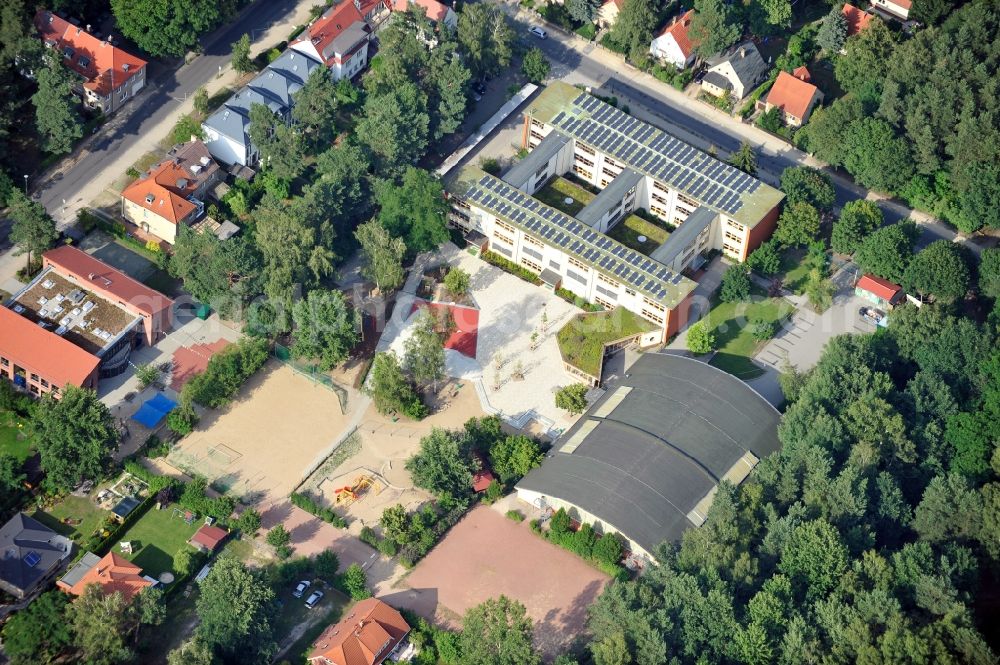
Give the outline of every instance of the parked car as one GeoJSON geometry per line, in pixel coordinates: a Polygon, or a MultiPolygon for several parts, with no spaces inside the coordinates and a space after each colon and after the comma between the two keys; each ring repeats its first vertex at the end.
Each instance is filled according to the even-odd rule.
{"type": "Polygon", "coordinates": [[[312,593],[305,602],[305,606],[311,610],[320,600],[324,595],[322,591],[317,590],[312,593]]]}
{"type": "Polygon", "coordinates": [[[528,30],[539,39],[547,39],[547,32],[539,26],[533,26],[528,30]]]}
{"type": "Polygon", "coordinates": [[[859,313],[861,316],[878,325],[885,325],[886,319],[886,313],[876,308],[864,306],[859,309],[859,313]]]}
{"type": "Polygon", "coordinates": [[[293,597],[298,598],[302,597],[307,589],[311,586],[311,582],[307,580],[302,580],[304,581],[300,581],[293,592],[293,597]]]}

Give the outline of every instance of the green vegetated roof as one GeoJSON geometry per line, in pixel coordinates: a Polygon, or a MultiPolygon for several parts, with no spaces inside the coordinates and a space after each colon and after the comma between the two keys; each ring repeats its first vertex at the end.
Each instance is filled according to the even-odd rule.
{"type": "Polygon", "coordinates": [[[666,184],[697,200],[700,204],[722,213],[742,224],[752,227],[784,198],[783,193],[665,132],[638,120],[591,95],[565,83],[553,81],[532,103],[528,110],[530,116],[553,127],[557,131],[592,147],[635,170],[666,184]]]}
{"type": "Polygon", "coordinates": [[[645,332],[656,330],[656,325],[623,307],[619,306],[610,311],[577,315],[558,331],[557,338],[561,355],[563,360],[589,375],[596,376],[600,374],[605,345],[629,337],[645,332]]]}
{"type": "Polygon", "coordinates": [[[500,179],[486,173],[477,167],[465,166],[447,184],[449,192],[563,251],[611,278],[634,289],[668,308],[674,308],[697,287],[695,282],[636,251],[590,228],[578,220],[528,195],[500,179]]]}

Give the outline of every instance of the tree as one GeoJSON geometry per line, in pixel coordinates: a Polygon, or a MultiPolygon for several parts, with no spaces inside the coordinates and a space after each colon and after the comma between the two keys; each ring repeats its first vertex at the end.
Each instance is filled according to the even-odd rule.
{"type": "Polygon", "coordinates": [[[779,565],[780,570],[789,576],[793,582],[800,584],[808,597],[814,599],[822,598],[836,587],[847,567],[848,551],[835,527],[824,520],[819,519],[803,523],[794,529],[789,536],[782,553],[779,565]]]}
{"type": "Polygon", "coordinates": [[[748,141],[742,141],[739,149],[732,154],[729,160],[729,164],[751,176],[755,176],[758,170],[757,163],[757,157],[753,147],[748,141]]]}
{"type": "Polygon", "coordinates": [[[326,372],[346,360],[352,348],[359,342],[360,316],[348,303],[343,293],[339,290],[329,291],[314,290],[309,292],[306,298],[295,303],[292,312],[292,317],[295,324],[293,343],[291,349],[294,356],[319,360],[320,368],[326,372]]]}
{"type": "Polygon", "coordinates": [[[876,18],[869,22],[865,29],[845,41],[846,55],[836,59],[834,71],[837,79],[845,91],[866,95],[877,94],[886,75],[895,45],[895,41],[893,35],[882,21],[876,18]]]}
{"type": "Polygon", "coordinates": [[[884,219],[882,211],[874,201],[862,200],[855,200],[844,204],[840,217],[834,225],[832,230],[831,243],[833,250],[841,254],[853,254],[866,237],[882,226],[884,219]]]}
{"type": "Polygon", "coordinates": [[[511,63],[516,36],[505,13],[500,7],[490,3],[470,3],[463,6],[459,13],[457,29],[457,38],[466,55],[469,68],[476,78],[492,78],[511,63]]]}
{"type": "Polygon", "coordinates": [[[469,609],[463,620],[463,627],[459,637],[459,648],[463,665],[538,665],[540,659],[532,645],[532,623],[523,604],[502,595],[469,609]]]}
{"type": "Polygon", "coordinates": [[[886,121],[876,118],[863,118],[851,125],[851,130],[844,138],[844,166],[863,186],[881,191],[895,192],[910,180],[914,173],[914,169],[909,147],[906,141],[896,135],[893,129],[886,121]]]}
{"type": "Polygon", "coordinates": [[[73,627],[74,636],[74,645],[80,650],[84,662],[100,665],[111,665],[128,661],[134,655],[125,640],[130,620],[130,603],[121,592],[106,593],[101,585],[87,585],[83,594],[70,606],[69,617],[73,627]]]}
{"type": "Polygon", "coordinates": [[[556,408],[564,409],[572,415],[576,415],[586,410],[587,406],[586,395],[589,389],[587,385],[583,384],[572,384],[558,388],[555,396],[556,408]]]}
{"type": "Polygon", "coordinates": [[[778,273],[781,269],[781,256],[777,241],[769,240],[762,244],[748,256],[746,263],[748,268],[764,276],[771,275],[778,273]]]}
{"type": "Polygon", "coordinates": [[[468,495],[471,489],[471,464],[463,450],[459,436],[439,428],[433,428],[431,433],[421,439],[419,451],[406,462],[406,468],[410,473],[414,484],[434,494],[440,498],[445,497],[459,498],[468,495]]]}
{"type": "Polygon", "coordinates": [[[367,262],[362,269],[363,276],[374,281],[379,291],[384,293],[393,291],[404,283],[405,275],[402,263],[406,250],[406,245],[402,239],[391,235],[385,227],[374,219],[358,226],[354,233],[367,262]]]}
{"type": "Polygon", "coordinates": [[[494,445],[490,451],[490,460],[494,471],[498,473],[502,482],[507,483],[519,479],[525,475],[532,469],[540,466],[544,458],[541,448],[535,439],[522,435],[506,437],[494,445]]]}
{"type": "Polygon", "coordinates": [[[393,236],[404,238],[407,249],[414,254],[435,249],[450,238],[446,225],[448,205],[440,179],[426,171],[415,167],[408,167],[404,173],[400,185],[387,182],[376,188],[376,198],[380,208],[378,220],[393,236]]]}
{"type": "Polygon", "coordinates": [[[901,282],[906,268],[912,258],[915,230],[911,225],[903,223],[886,226],[875,231],[862,241],[855,254],[854,260],[863,271],[897,283],[901,282]]]}
{"type": "Polygon", "coordinates": [[[847,153],[843,141],[844,137],[850,132],[854,122],[864,116],[865,112],[862,102],[854,95],[848,95],[834,101],[830,106],[818,108],[812,115],[808,124],[795,135],[796,144],[807,150],[818,158],[833,165],[843,165],[847,153]]]}
{"type": "Polygon", "coordinates": [[[801,166],[803,167],[789,167],[783,170],[780,181],[781,190],[786,193],[786,205],[803,202],[808,203],[820,211],[827,211],[833,208],[836,196],[830,176],[822,171],[814,168],[801,166]]]}
{"type": "Polygon", "coordinates": [[[723,275],[721,282],[720,292],[720,299],[724,302],[738,302],[747,301],[750,296],[752,285],[747,269],[741,265],[737,264],[729,267],[723,275]]]}
{"type": "Polygon", "coordinates": [[[269,530],[266,536],[266,542],[273,547],[278,554],[279,558],[287,558],[291,553],[290,543],[291,539],[290,533],[285,529],[284,525],[279,523],[276,526],[269,530]]]}
{"type": "Polygon", "coordinates": [[[970,272],[969,265],[961,247],[947,240],[938,240],[931,243],[913,257],[903,274],[902,284],[908,292],[915,292],[924,297],[929,296],[940,302],[951,302],[964,297],[969,288],[970,280],[970,272]]]}
{"type": "Polygon", "coordinates": [[[261,517],[258,511],[252,508],[245,508],[240,514],[234,524],[235,528],[239,530],[242,534],[251,538],[255,536],[262,526],[261,517]]]}
{"type": "Polygon", "coordinates": [[[731,5],[723,0],[695,0],[694,5],[695,13],[692,19],[689,31],[689,37],[692,43],[698,45],[694,48],[698,54],[704,58],[713,56],[730,46],[740,38],[742,31],[742,27],[735,11],[731,5]]]}
{"type": "Polygon", "coordinates": [[[28,22],[23,0],[8,0],[0,10],[0,64],[6,66],[13,62],[18,54],[18,45],[22,43],[27,35],[27,29],[28,22]]]}
{"type": "Polygon", "coordinates": [[[142,50],[155,57],[168,55],[181,56],[196,46],[198,37],[216,26],[237,8],[233,3],[210,0],[111,0],[111,9],[115,17],[117,26],[124,36],[136,43],[142,50]]]}
{"type": "Polygon", "coordinates": [[[24,609],[13,614],[3,628],[3,641],[5,653],[13,665],[34,665],[40,663],[52,663],[62,653],[74,643],[68,620],[69,598],[65,592],[53,589],[42,594],[24,609]]]}
{"type": "Polygon", "coordinates": [[[275,594],[258,573],[247,568],[235,557],[222,557],[217,559],[208,575],[202,582],[195,606],[200,621],[196,633],[197,637],[223,657],[244,662],[269,663],[276,651],[276,645],[273,639],[273,621],[275,613],[275,594]]]}
{"type": "Polygon", "coordinates": [[[412,418],[419,419],[426,415],[426,409],[420,400],[412,385],[403,372],[397,356],[392,351],[375,354],[366,386],[367,394],[371,396],[378,411],[383,414],[400,411],[412,418]]]}
{"type": "Polygon", "coordinates": [[[34,73],[39,88],[31,98],[36,112],[35,118],[37,130],[41,136],[43,150],[53,154],[60,154],[70,152],[74,142],[83,136],[83,124],[77,110],[77,98],[73,91],[74,80],[73,76],[60,60],[56,51],[47,51],[42,60],[42,66],[34,73]]]}
{"type": "Polygon", "coordinates": [[[988,298],[996,299],[1000,298],[1000,249],[996,248],[985,248],[980,255],[980,262],[978,272],[978,285],[980,294],[988,298]]]}
{"type": "Polygon", "coordinates": [[[55,222],[46,212],[42,205],[27,198],[19,190],[15,190],[10,196],[9,205],[9,215],[13,222],[9,235],[9,240],[17,246],[15,254],[27,254],[29,271],[32,264],[31,257],[33,252],[37,255],[50,248],[58,237],[55,222]]]}
{"type": "Polygon", "coordinates": [[[816,37],[816,42],[827,54],[838,54],[843,47],[847,37],[848,27],[847,21],[843,13],[838,9],[833,9],[830,13],[825,16],[816,37]]]}
{"type": "Polygon", "coordinates": [[[791,0],[760,0],[760,5],[764,12],[766,21],[769,25],[781,28],[787,28],[791,25],[792,11],[791,0]]]}
{"type": "Polygon", "coordinates": [[[156,365],[150,364],[144,364],[136,367],[135,375],[138,380],[140,391],[157,382],[160,378],[160,370],[156,365]]]}
{"type": "Polygon", "coordinates": [[[84,480],[97,480],[103,476],[111,453],[117,445],[119,439],[110,410],[98,399],[96,392],[67,385],[62,388],[62,396],[58,399],[47,393],[38,404],[35,415],[36,445],[41,457],[41,466],[46,474],[46,481],[52,488],[71,489],[84,480]]]}
{"type": "Polygon", "coordinates": [[[716,341],[714,333],[704,321],[698,321],[689,327],[687,331],[687,348],[693,353],[697,355],[702,355],[708,353],[713,350],[716,341]]]}
{"type": "Polygon", "coordinates": [[[292,118],[304,135],[308,145],[313,151],[329,146],[336,134],[336,114],[338,105],[336,87],[331,77],[329,68],[317,67],[309,75],[304,85],[294,95],[295,103],[291,111],[292,118]]]}
{"type": "Polygon", "coordinates": [[[244,74],[257,70],[249,55],[251,45],[250,36],[244,33],[237,41],[231,44],[232,57],[231,61],[233,69],[239,74],[244,74]]]}
{"type": "Polygon", "coordinates": [[[648,53],[649,45],[658,22],[657,5],[651,0],[625,0],[623,5],[609,33],[610,39],[621,47],[625,53],[633,57],[640,54],[648,53]]]}
{"type": "Polygon", "coordinates": [[[959,195],[960,207],[964,218],[971,221],[966,228],[959,229],[968,232],[976,231],[984,225],[993,228],[1000,228],[1000,179],[1000,167],[994,164],[975,163],[966,167],[966,184],[959,195]]]}
{"type": "Polygon", "coordinates": [[[3,451],[0,455],[0,488],[9,491],[13,491],[20,488],[26,476],[21,472],[22,464],[15,456],[3,451]]]}
{"type": "Polygon", "coordinates": [[[288,125],[272,112],[270,108],[260,103],[253,103],[250,108],[247,132],[253,146],[258,150],[262,170],[271,174],[277,179],[290,182],[300,175],[304,167],[305,148],[303,139],[297,128],[288,125]]]}
{"type": "Polygon", "coordinates": [[[193,103],[195,111],[203,116],[208,115],[210,107],[210,99],[206,87],[200,87],[195,93],[193,97],[193,103]]]}
{"type": "Polygon", "coordinates": [[[446,289],[452,294],[459,297],[464,296],[468,291],[470,283],[470,275],[465,271],[458,267],[451,267],[445,276],[443,282],[446,289]]]}
{"type": "Polygon", "coordinates": [[[341,580],[342,587],[352,600],[361,600],[371,597],[371,593],[367,587],[367,578],[364,570],[358,563],[352,563],[346,570],[341,580]]]}
{"type": "Polygon", "coordinates": [[[354,132],[363,145],[369,149],[379,170],[386,173],[396,172],[418,160],[425,154],[428,142],[430,119],[427,110],[427,95],[411,82],[404,82],[398,87],[381,95],[368,95],[364,105],[364,113],[354,132]]]}
{"type": "Polygon", "coordinates": [[[951,12],[954,7],[955,0],[914,0],[909,13],[910,20],[917,21],[928,26],[937,24],[951,12]]]}
{"type": "Polygon", "coordinates": [[[549,62],[542,51],[537,47],[533,47],[525,53],[522,62],[522,74],[532,83],[539,84],[549,75],[551,67],[549,62]]]}
{"type": "Polygon", "coordinates": [[[923,538],[932,542],[940,542],[950,539],[972,540],[977,537],[982,524],[983,512],[982,497],[970,487],[967,478],[953,473],[946,476],[935,477],[928,485],[914,514],[913,529],[923,538]]]}
{"type": "Polygon", "coordinates": [[[565,6],[571,18],[575,21],[584,24],[593,24],[596,20],[600,4],[597,0],[567,0],[565,6]]]}
{"type": "Polygon", "coordinates": [[[776,241],[786,246],[808,245],[816,240],[819,236],[821,222],[819,213],[815,207],[809,203],[802,201],[786,205],[779,219],[773,237],[776,241]]]}
{"type": "Polygon", "coordinates": [[[628,646],[625,641],[625,637],[623,631],[617,631],[600,640],[593,642],[590,646],[595,665],[628,665],[633,662],[628,646]]]}
{"type": "Polygon", "coordinates": [[[170,274],[183,280],[185,289],[197,300],[208,304],[217,311],[234,316],[247,301],[260,293],[263,268],[263,259],[255,242],[243,235],[222,242],[213,234],[196,233],[185,225],[180,225],[168,267],[170,274]]]}
{"type": "MultiPolygon", "coordinates": [[[[414,323],[412,333],[404,342],[404,352],[403,365],[418,384],[432,384],[436,387],[437,382],[443,379],[445,374],[445,356],[443,344],[441,337],[435,329],[436,325],[436,320],[430,308],[425,308],[418,314],[414,323]]],[[[446,312],[447,317],[452,315],[446,312]]]]}
{"type": "Polygon", "coordinates": [[[197,638],[193,638],[185,643],[181,646],[169,652],[167,656],[167,665],[217,665],[217,662],[210,646],[203,641],[197,638]]]}

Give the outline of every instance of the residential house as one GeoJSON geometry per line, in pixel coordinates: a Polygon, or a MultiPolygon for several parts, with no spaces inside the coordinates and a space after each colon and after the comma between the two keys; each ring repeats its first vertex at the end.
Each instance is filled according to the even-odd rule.
{"type": "Polygon", "coordinates": [[[122,216],[146,234],[150,234],[170,244],[175,244],[180,225],[190,225],[203,215],[205,207],[203,202],[208,192],[224,178],[224,173],[213,159],[206,146],[199,140],[192,141],[172,148],[167,159],[153,167],[145,174],[127,186],[121,194],[122,216]]]}
{"type": "Polygon", "coordinates": [[[847,37],[853,36],[864,30],[869,24],[874,17],[874,15],[864,11],[849,3],[846,3],[841,10],[847,24],[847,37]]]}
{"type": "Polygon", "coordinates": [[[874,9],[880,10],[895,18],[905,21],[909,19],[909,12],[912,6],[912,0],[871,0],[871,4],[874,9]]]}
{"type": "Polygon", "coordinates": [[[601,29],[613,27],[624,5],[625,0],[604,0],[598,10],[596,25],[601,29]]]}
{"type": "Polygon", "coordinates": [[[157,580],[143,574],[141,568],[118,554],[110,552],[102,558],[88,551],[80,560],[75,563],[57,583],[57,587],[74,596],[81,596],[89,585],[94,584],[99,586],[108,594],[119,592],[128,601],[145,588],[157,585],[157,580]]]}
{"type": "Polygon", "coordinates": [[[707,61],[709,68],[702,81],[702,90],[720,98],[730,93],[737,101],[743,98],[765,79],[770,69],[753,42],[748,41],[733,46],[707,61]]]}
{"type": "Polygon", "coordinates": [[[71,540],[58,534],[35,519],[19,512],[0,528],[0,589],[19,599],[24,599],[59,570],[64,561],[71,555],[73,545],[71,540]]]}
{"type": "Polygon", "coordinates": [[[307,28],[297,39],[291,42],[289,48],[321,62],[330,69],[333,79],[352,78],[366,67],[368,60],[368,46],[372,30],[362,13],[360,0],[345,0],[326,11],[311,24],[307,28]]]}
{"type": "Polygon", "coordinates": [[[778,108],[783,122],[789,126],[798,127],[806,123],[814,108],[823,101],[824,95],[817,87],[810,82],[811,76],[807,68],[803,66],[798,68],[791,74],[784,71],[780,72],[764,101],[764,111],[769,111],[773,108],[778,108]]]}
{"type": "Polygon", "coordinates": [[[137,94],[145,85],[147,62],[90,33],[90,25],[86,30],[48,11],[41,9],[35,14],[34,25],[46,46],[62,53],[64,65],[81,77],[77,89],[85,106],[109,115],[117,110],[129,99],[137,94]]]}
{"type": "Polygon", "coordinates": [[[187,541],[192,546],[204,552],[214,552],[225,539],[228,535],[228,531],[217,526],[205,524],[187,541]]]}
{"type": "Polygon", "coordinates": [[[390,658],[395,661],[403,660],[403,654],[411,648],[405,640],[411,629],[399,612],[378,598],[369,598],[359,602],[350,609],[350,614],[326,629],[313,644],[312,654],[307,658],[311,665],[378,665],[390,658]]]}
{"type": "Polygon", "coordinates": [[[457,30],[457,15],[451,7],[437,0],[394,0],[393,10],[399,12],[403,12],[411,8],[420,8],[424,10],[428,19],[436,26],[445,26],[451,30],[457,30]]]}
{"type": "Polygon", "coordinates": [[[855,286],[855,294],[879,308],[886,310],[890,310],[897,304],[904,299],[905,294],[901,286],[873,275],[865,273],[855,286]]]}
{"type": "Polygon", "coordinates": [[[650,48],[651,55],[673,65],[679,69],[686,69],[694,63],[696,57],[695,50],[696,44],[689,38],[689,29],[694,12],[693,8],[672,21],[652,40],[650,48]]]}
{"type": "Polygon", "coordinates": [[[361,0],[359,9],[365,20],[373,29],[386,20],[391,14],[393,0],[361,0]]]}

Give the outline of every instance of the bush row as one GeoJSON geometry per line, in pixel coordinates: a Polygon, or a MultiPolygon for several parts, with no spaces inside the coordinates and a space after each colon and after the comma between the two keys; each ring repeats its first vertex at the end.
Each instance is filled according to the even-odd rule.
{"type": "Polygon", "coordinates": [[[540,285],[542,280],[534,273],[503,257],[496,253],[489,251],[483,251],[480,256],[484,261],[518,277],[534,285],[540,285]]]}
{"type": "Polygon", "coordinates": [[[211,357],[205,371],[193,377],[182,389],[182,402],[189,399],[205,407],[216,408],[226,405],[239,390],[247,379],[262,367],[270,356],[265,339],[245,338],[211,357]]]}
{"type": "MultiPolygon", "coordinates": [[[[571,528],[571,519],[564,509],[560,508],[552,517],[549,531],[544,535],[550,541],[568,550],[589,561],[602,571],[614,578],[623,579],[628,573],[620,563],[624,552],[622,542],[616,534],[608,533],[599,537],[591,525],[584,523],[575,532],[571,528]]],[[[536,524],[532,524],[533,530],[539,531],[536,524]]]]}
{"type": "Polygon", "coordinates": [[[294,492],[289,496],[292,504],[308,512],[322,520],[339,528],[347,528],[347,523],[345,519],[337,514],[331,509],[321,505],[313,499],[310,495],[301,493],[294,492]]]}

